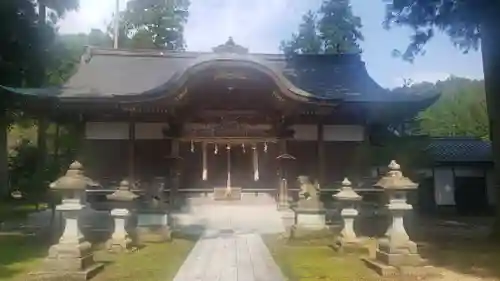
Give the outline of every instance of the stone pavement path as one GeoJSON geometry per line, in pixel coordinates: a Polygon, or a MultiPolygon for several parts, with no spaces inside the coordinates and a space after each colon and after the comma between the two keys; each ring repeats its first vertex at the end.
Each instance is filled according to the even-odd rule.
{"type": "Polygon", "coordinates": [[[179,270],[173,281],[285,281],[284,277],[261,238],[260,234],[267,233],[277,233],[285,231],[279,213],[273,204],[258,206],[234,206],[210,205],[193,207],[184,219],[179,218],[178,223],[195,223],[201,227],[197,229],[203,229],[203,234],[179,270]]]}
{"type": "Polygon", "coordinates": [[[228,230],[227,233],[208,233],[199,240],[182,266],[173,281],[283,281],[285,280],[279,268],[274,261],[269,251],[262,240],[259,234],[253,233],[230,233],[228,230]]]}

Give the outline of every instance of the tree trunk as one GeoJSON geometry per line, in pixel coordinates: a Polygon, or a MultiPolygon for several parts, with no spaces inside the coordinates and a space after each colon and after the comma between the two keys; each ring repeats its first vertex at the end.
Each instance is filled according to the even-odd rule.
{"type": "MultiPolygon", "coordinates": [[[[37,147],[38,151],[37,160],[37,168],[35,177],[36,181],[35,180],[36,184],[45,184],[43,183],[46,165],[46,158],[47,146],[46,137],[48,124],[46,119],[43,114],[38,116],[37,121],[37,147]]],[[[38,72],[36,73],[35,82],[35,87],[43,87],[45,80],[45,66],[42,58],[39,58],[38,72]]],[[[43,0],[39,2],[39,21],[40,31],[42,31],[45,26],[46,22],[46,5],[43,0]]],[[[39,204],[39,197],[38,195],[35,203],[38,211],[39,204]]]]}
{"type": "Polygon", "coordinates": [[[8,125],[7,119],[6,106],[0,114],[0,146],[1,144],[0,151],[0,200],[8,196],[9,189],[8,168],[8,149],[7,145],[8,125]]]}
{"type": "Polygon", "coordinates": [[[57,165],[59,164],[59,160],[60,140],[60,127],[59,123],[56,123],[55,126],[55,130],[53,144],[53,154],[55,165],[57,165]]]}
{"type": "Polygon", "coordinates": [[[484,19],[481,29],[481,43],[486,97],[488,114],[490,129],[490,137],[492,141],[492,149],[494,165],[495,182],[496,214],[495,221],[492,234],[494,238],[500,238],[500,152],[500,80],[497,78],[500,77],[500,18],[496,15],[487,15],[484,19]]]}

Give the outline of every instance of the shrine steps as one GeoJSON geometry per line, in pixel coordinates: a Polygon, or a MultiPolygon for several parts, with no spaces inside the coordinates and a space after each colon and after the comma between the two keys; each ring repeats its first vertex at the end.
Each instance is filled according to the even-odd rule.
{"type": "Polygon", "coordinates": [[[191,206],[195,205],[276,205],[276,201],[272,195],[264,193],[260,193],[256,195],[253,193],[248,193],[242,192],[240,200],[215,200],[211,194],[205,197],[190,197],[184,199],[184,203],[191,206]]]}

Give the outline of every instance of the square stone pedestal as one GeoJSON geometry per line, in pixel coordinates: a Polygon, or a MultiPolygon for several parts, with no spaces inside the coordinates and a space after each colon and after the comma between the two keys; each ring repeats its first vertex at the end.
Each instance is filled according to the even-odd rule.
{"type": "Polygon", "coordinates": [[[318,235],[322,235],[325,231],[329,232],[329,230],[326,226],[326,221],[325,217],[326,211],[323,209],[313,209],[293,208],[294,216],[294,223],[290,230],[290,233],[288,234],[289,238],[294,239],[302,238],[307,237],[314,237],[318,235]]]}
{"type": "Polygon", "coordinates": [[[227,194],[227,187],[215,187],[213,196],[214,200],[223,201],[234,201],[241,200],[242,188],[240,187],[231,187],[231,192],[227,194]]]}
{"type": "Polygon", "coordinates": [[[293,210],[295,214],[295,226],[299,228],[303,228],[313,230],[321,230],[326,228],[326,209],[310,209],[294,208],[293,210]]]}
{"type": "Polygon", "coordinates": [[[355,241],[348,241],[344,240],[339,237],[337,237],[332,247],[335,251],[336,251],[340,253],[347,254],[354,254],[369,255],[370,253],[368,246],[364,245],[363,240],[359,239],[355,241]]]}
{"type": "Polygon", "coordinates": [[[170,228],[168,224],[168,214],[161,212],[151,212],[147,213],[139,213],[137,220],[137,238],[140,242],[145,243],[157,243],[166,242],[171,240],[171,232],[170,228]]]}
{"type": "Polygon", "coordinates": [[[410,276],[427,277],[437,275],[437,272],[434,267],[426,265],[424,260],[420,259],[419,265],[392,266],[375,259],[364,257],[362,259],[367,266],[382,276],[410,276]]]}
{"type": "Polygon", "coordinates": [[[425,266],[425,260],[417,253],[391,253],[381,250],[379,245],[379,248],[376,252],[375,259],[371,258],[363,258],[363,260],[367,266],[375,271],[382,276],[406,275],[417,276],[424,276],[433,274],[432,267],[425,266]]]}
{"type": "Polygon", "coordinates": [[[29,274],[29,280],[44,281],[81,281],[88,280],[96,275],[103,267],[103,265],[94,262],[93,254],[91,248],[91,244],[88,242],[82,242],[78,244],[64,244],[62,243],[51,246],[49,250],[49,254],[43,263],[41,271],[35,272],[29,274]]]}

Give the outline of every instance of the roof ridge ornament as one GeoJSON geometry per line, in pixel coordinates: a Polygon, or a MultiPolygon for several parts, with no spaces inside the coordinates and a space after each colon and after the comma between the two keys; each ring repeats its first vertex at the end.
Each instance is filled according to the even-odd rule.
{"type": "Polygon", "coordinates": [[[224,53],[243,54],[248,54],[248,48],[246,48],[242,46],[235,43],[232,37],[229,37],[226,43],[217,46],[212,49],[214,53],[224,53]]]}

